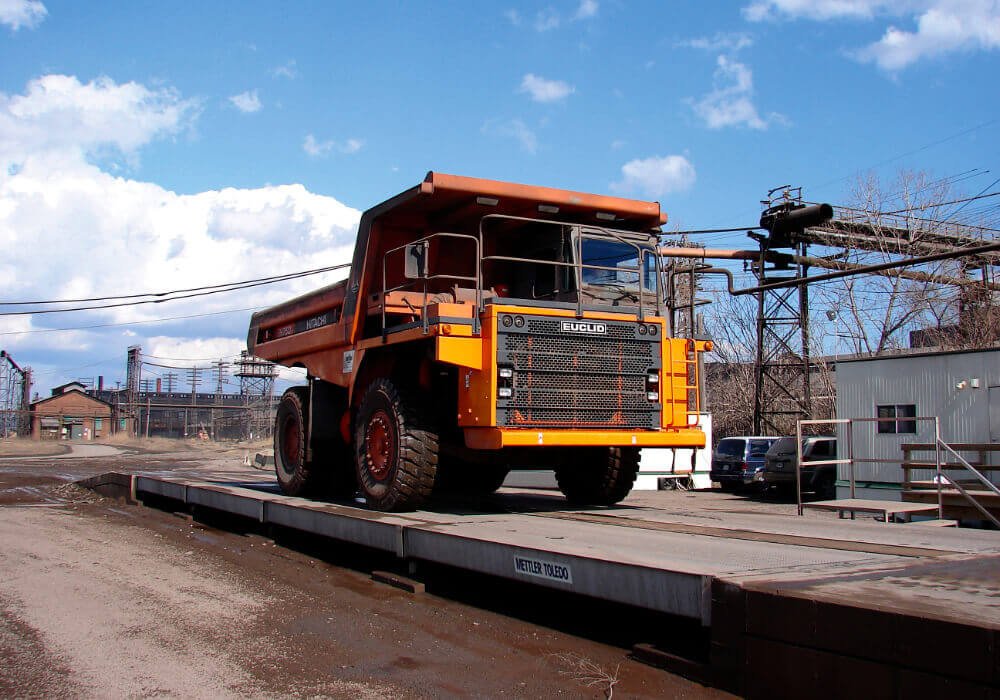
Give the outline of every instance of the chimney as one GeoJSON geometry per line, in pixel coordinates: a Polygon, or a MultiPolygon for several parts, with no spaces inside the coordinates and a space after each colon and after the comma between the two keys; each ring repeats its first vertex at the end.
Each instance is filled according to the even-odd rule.
{"type": "Polygon", "coordinates": [[[97,388],[98,392],[102,392],[104,388],[104,380],[103,375],[99,375],[98,378],[98,384],[97,388]]]}
{"type": "Polygon", "coordinates": [[[156,393],[161,393],[162,389],[162,382],[161,378],[157,378],[156,381],[156,393]]]}

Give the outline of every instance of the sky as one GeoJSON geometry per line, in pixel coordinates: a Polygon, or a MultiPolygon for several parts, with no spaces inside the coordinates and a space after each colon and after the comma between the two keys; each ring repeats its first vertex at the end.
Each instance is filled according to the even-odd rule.
{"type": "MultiPolygon", "coordinates": [[[[660,201],[670,220],[665,230],[755,226],[766,190],[782,184],[800,185],[807,200],[844,203],[859,173],[889,178],[902,169],[923,170],[941,178],[976,170],[971,193],[990,185],[1000,149],[1000,2],[988,0],[745,0],[734,2],[631,2],[604,0],[491,3],[202,2],[190,3],[0,0],[0,314],[39,308],[10,302],[90,298],[194,288],[329,267],[349,261],[360,212],[418,183],[429,170],[660,201]]],[[[181,367],[236,357],[244,346],[250,312],[343,277],[342,269],[266,286],[178,301],[81,312],[0,316],[0,347],[34,371],[35,389],[44,397],[56,384],[103,375],[108,386],[124,380],[126,347],[139,344],[150,362],[181,367]]],[[[744,233],[706,239],[714,247],[749,247],[744,233]]],[[[147,366],[144,379],[171,371],[147,366]]]]}

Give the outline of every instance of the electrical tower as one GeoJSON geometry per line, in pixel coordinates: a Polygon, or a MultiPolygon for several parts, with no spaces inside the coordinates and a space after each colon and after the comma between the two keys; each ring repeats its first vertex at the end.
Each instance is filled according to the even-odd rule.
{"type": "Polygon", "coordinates": [[[274,384],[279,369],[273,363],[253,357],[247,351],[243,351],[237,364],[237,371],[234,375],[240,379],[240,393],[247,408],[247,421],[245,431],[247,437],[265,437],[271,434],[274,384]]]}
{"type": "Polygon", "coordinates": [[[807,227],[824,223],[832,217],[832,209],[828,204],[807,206],[802,202],[801,189],[785,185],[768,191],[768,198],[760,203],[764,208],[759,225],[769,234],[749,234],[760,244],[760,257],[751,265],[759,287],[755,295],[757,301],[754,410],[754,432],[759,435],[786,435],[794,433],[797,421],[813,417],[811,378],[808,285],[802,283],[808,274],[807,253],[808,242],[801,236],[807,227]],[[775,254],[776,249],[790,249],[795,254],[775,254]],[[790,282],[790,286],[768,287],[790,282]]]}
{"type": "Polygon", "coordinates": [[[215,381],[215,387],[216,403],[221,402],[221,397],[225,383],[228,378],[228,373],[229,363],[223,360],[219,360],[213,364],[212,371],[212,376],[215,381]]]}
{"type": "Polygon", "coordinates": [[[31,384],[32,386],[31,368],[21,368],[4,349],[0,354],[0,439],[16,435],[25,436],[30,433],[29,415],[31,384]]]}

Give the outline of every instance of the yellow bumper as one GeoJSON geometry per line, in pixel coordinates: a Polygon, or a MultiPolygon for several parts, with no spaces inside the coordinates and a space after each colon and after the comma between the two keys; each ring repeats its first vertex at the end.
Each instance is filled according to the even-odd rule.
{"type": "Polygon", "coordinates": [[[628,431],[553,429],[465,428],[465,446],[474,449],[500,449],[505,447],[586,446],[625,446],[666,448],[671,447],[704,447],[706,442],[705,433],[699,429],[694,429],[634,432],[628,431]]]}

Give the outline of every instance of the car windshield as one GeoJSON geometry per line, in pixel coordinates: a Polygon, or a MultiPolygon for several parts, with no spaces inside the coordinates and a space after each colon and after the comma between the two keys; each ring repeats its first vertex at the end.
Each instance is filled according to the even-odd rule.
{"type": "Polygon", "coordinates": [[[716,450],[719,455],[726,456],[733,456],[742,457],[745,449],[745,441],[741,439],[723,439],[718,445],[716,450]]]}

